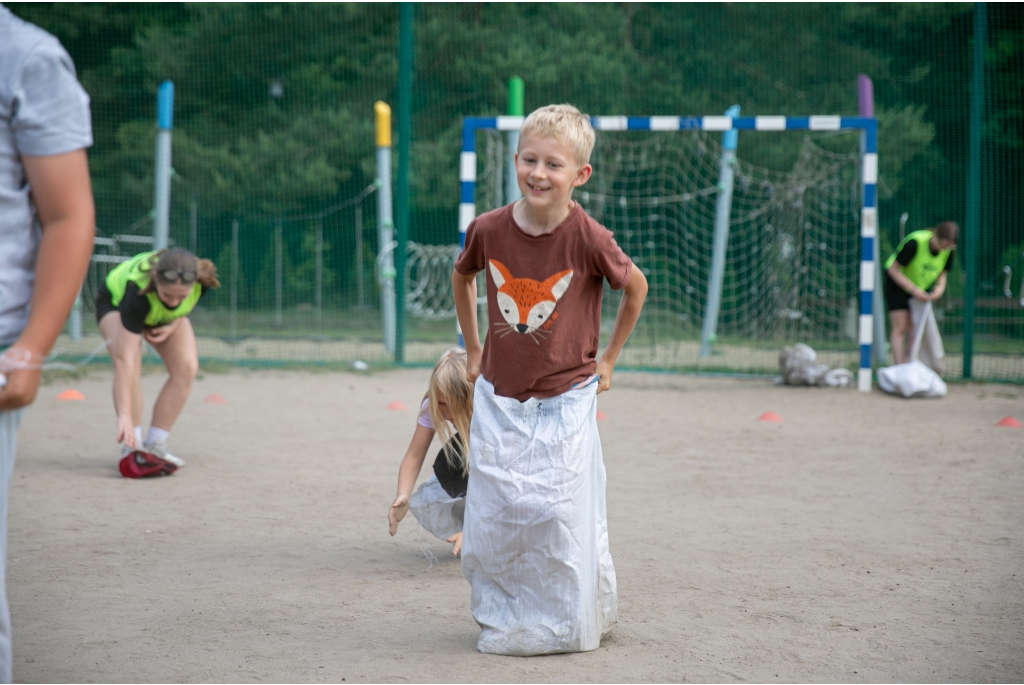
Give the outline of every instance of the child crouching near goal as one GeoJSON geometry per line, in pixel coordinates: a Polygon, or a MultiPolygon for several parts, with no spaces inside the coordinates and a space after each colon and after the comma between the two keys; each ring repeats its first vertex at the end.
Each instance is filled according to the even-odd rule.
{"type": "Polygon", "coordinates": [[[462,545],[462,530],[468,479],[465,437],[469,435],[473,404],[473,386],[467,379],[466,352],[459,348],[450,348],[441,355],[432,372],[428,390],[423,400],[412,440],[400,465],[397,494],[388,514],[390,536],[394,536],[402,519],[411,510],[414,516],[427,531],[439,538],[453,544],[452,556],[458,556],[462,545]],[[443,445],[433,464],[434,476],[413,492],[414,486],[436,431],[443,445]]]}
{"type": "Polygon", "coordinates": [[[596,421],[596,395],[610,388],[615,361],[637,320],[647,292],[647,280],[618,246],[611,232],[589,217],[572,198],[572,191],[590,178],[594,133],[588,119],[570,105],[553,105],[534,111],[523,123],[515,165],[521,200],[477,217],[468,227],[465,246],[455,264],[452,280],[457,313],[466,342],[469,378],[475,382],[469,465],[472,482],[467,494],[461,565],[472,590],[472,614],[482,629],[477,646],[480,651],[514,656],[595,650],[617,619],[615,574],[609,550],[605,501],[605,472],[596,421]],[[603,280],[624,291],[606,350],[597,359],[603,280]],[[486,273],[489,330],[482,348],[477,331],[475,274],[486,273]]]}

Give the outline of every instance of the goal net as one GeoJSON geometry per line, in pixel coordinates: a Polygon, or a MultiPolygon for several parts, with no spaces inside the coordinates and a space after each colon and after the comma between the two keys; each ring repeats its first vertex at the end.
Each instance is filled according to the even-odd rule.
{"type": "MultiPolygon", "coordinates": [[[[598,131],[592,159],[593,177],[573,195],[593,218],[614,232],[617,242],[647,276],[650,291],[640,320],[619,362],[635,368],[694,369],[754,373],[777,372],[780,347],[802,341],[816,349],[823,364],[857,368],[860,313],[862,176],[858,137],[848,132],[824,145],[819,136],[837,133],[804,132],[795,144],[795,161],[784,171],[767,169],[740,159],[735,162],[729,236],[715,344],[710,356],[700,357],[701,328],[707,304],[722,153],[721,136],[703,131],[598,131]]],[[[491,128],[477,131],[476,214],[502,205],[509,153],[505,133],[491,128]]],[[[604,297],[603,326],[607,335],[618,305],[619,294],[608,290],[604,297]]]]}

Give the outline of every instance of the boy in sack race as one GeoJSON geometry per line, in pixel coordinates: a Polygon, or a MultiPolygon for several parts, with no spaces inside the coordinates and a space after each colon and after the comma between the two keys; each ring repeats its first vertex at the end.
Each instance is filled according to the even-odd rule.
{"type": "Polygon", "coordinates": [[[472,613],[482,630],[478,643],[479,651],[513,656],[594,650],[616,621],[616,580],[608,543],[603,456],[596,424],[596,395],[610,388],[615,361],[637,320],[647,292],[646,278],[617,245],[612,233],[588,216],[572,198],[572,191],[590,179],[594,133],[587,118],[570,105],[554,105],[535,110],[523,123],[516,160],[517,181],[524,198],[478,217],[470,225],[452,277],[455,302],[466,345],[469,379],[475,383],[470,442],[469,482],[463,534],[463,571],[472,588],[472,613]],[[624,292],[606,350],[597,359],[603,280],[624,292]],[[482,347],[477,328],[475,277],[480,270],[486,272],[489,331],[482,347]]]}

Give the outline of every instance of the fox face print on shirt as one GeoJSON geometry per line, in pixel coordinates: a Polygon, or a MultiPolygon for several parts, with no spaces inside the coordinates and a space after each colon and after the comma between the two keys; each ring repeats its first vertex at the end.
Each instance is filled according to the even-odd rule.
{"type": "Polygon", "coordinates": [[[496,297],[499,310],[509,328],[499,328],[498,335],[502,336],[512,333],[527,335],[539,344],[557,317],[554,312],[555,306],[571,283],[573,271],[569,270],[559,272],[541,282],[528,278],[515,278],[501,262],[489,259],[491,277],[497,289],[496,297]]]}
{"type": "Polygon", "coordinates": [[[613,289],[621,289],[628,282],[633,263],[618,246],[612,233],[588,216],[577,203],[569,215],[553,232],[539,236],[525,233],[514,221],[511,205],[480,215],[469,225],[464,249],[456,261],[455,270],[464,275],[486,271],[488,321],[480,372],[494,385],[496,394],[523,400],[533,397],[544,398],[561,394],[594,373],[599,339],[603,283],[606,278],[613,289]]]}

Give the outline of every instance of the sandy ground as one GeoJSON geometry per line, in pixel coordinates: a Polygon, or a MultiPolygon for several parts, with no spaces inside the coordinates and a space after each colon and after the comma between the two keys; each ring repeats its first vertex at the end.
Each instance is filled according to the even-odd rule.
{"type": "MultiPolygon", "coordinates": [[[[22,425],[17,466],[10,493],[9,594],[14,617],[15,680],[60,682],[189,681],[378,682],[436,681],[1021,682],[1024,673],[1024,430],[993,427],[1006,414],[1024,420],[1024,387],[956,384],[947,399],[908,401],[855,391],[772,387],[768,382],[620,373],[598,403],[608,418],[600,423],[607,467],[610,538],[619,586],[619,623],[596,652],[535,658],[490,657],[474,651],[478,630],[469,613],[469,588],[443,542],[426,538],[410,516],[394,539],[386,535],[386,512],[394,492],[397,466],[413,429],[414,412],[384,410],[393,399],[415,407],[425,388],[429,369],[372,374],[256,371],[204,375],[170,440],[189,465],[170,478],[128,481],[117,473],[109,370],[47,385],[22,425]],[[68,386],[82,391],[86,401],[59,402],[55,395],[68,386]],[[766,409],[782,415],[781,425],[754,421],[766,409]],[[226,406],[201,402],[213,392],[226,398],[226,406]],[[429,563],[420,545],[440,560],[429,563]]],[[[150,403],[163,376],[146,375],[143,388],[150,403]]]]}
{"type": "MultiPolygon", "coordinates": [[[[343,364],[358,360],[374,363],[389,363],[391,357],[381,343],[351,340],[329,340],[245,338],[233,344],[222,339],[200,335],[197,340],[200,359],[251,364],[268,363],[300,363],[343,364]]],[[[642,369],[679,369],[719,371],[725,369],[738,373],[778,374],[779,346],[770,344],[760,347],[717,344],[709,357],[700,357],[700,342],[682,341],[649,345],[634,341],[624,349],[619,359],[620,366],[642,369]]],[[[972,360],[973,379],[1024,380],[1024,354],[985,354],[975,353],[972,360]]],[[[61,336],[55,347],[57,360],[80,360],[85,357],[109,359],[98,334],[91,334],[73,343],[67,336],[61,336]]],[[[439,355],[451,345],[451,341],[423,342],[410,341],[403,347],[406,362],[432,365],[439,355]]],[[[860,354],[852,343],[850,349],[843,351],[817,350],[817,361],[832,367],[856,368],[860,354]]],[[[949,353],[944,359],[946,379],[962,379],[963,359],[961,354],[949,353]]]]}

